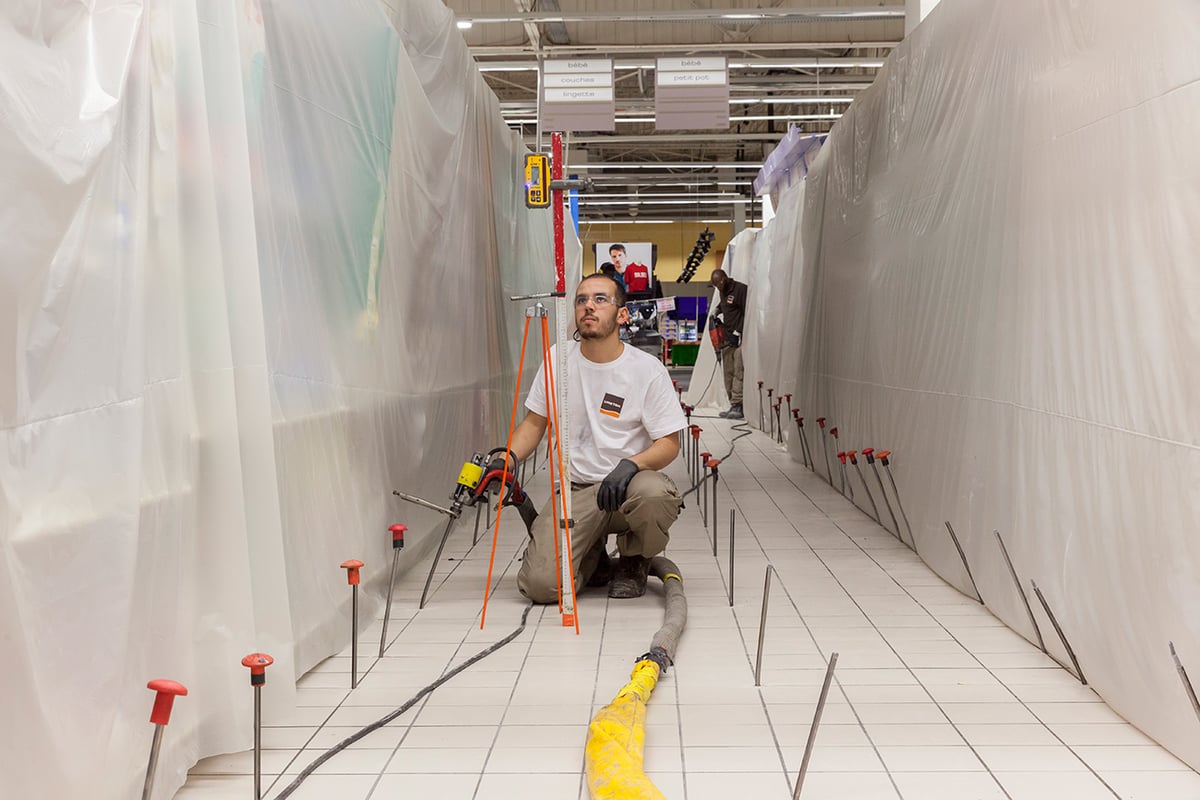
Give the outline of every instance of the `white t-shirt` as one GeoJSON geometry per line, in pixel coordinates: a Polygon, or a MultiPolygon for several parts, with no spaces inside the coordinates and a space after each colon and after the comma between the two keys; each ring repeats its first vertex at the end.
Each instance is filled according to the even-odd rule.
{"type": "MultiPolygon", "coordinates": [[[[650,447],[653,441],[686,428],[686,419],[666,368],[652,355],[626,344],[618,358],[608,363],[593,363],[582,356],[579,343],[568,343],[567,359],[570,437],[569,447],[570,463],[568,471],[571,482],[595,483],[604,479],[621,460],[638,454],[650,447]]],[[[547,416],[544,370],[540,366],[524,406],[540,416],[547,416]]],[[[551,363],[557,365],[557,345],[552,348],[551,363]]]]}

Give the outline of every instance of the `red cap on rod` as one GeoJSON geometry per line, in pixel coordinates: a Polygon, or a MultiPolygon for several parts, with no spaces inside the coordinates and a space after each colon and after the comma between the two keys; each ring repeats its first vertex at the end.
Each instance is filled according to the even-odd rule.
{"type": "Polygon", "coordinates": [[[263,653],[253,653],[243,658],[242,665],[250,669],[251,681],[251,685],[260,685],[265,684],[265,672],[266,668],[274,663],[274,659],[270,655],[263,653]]]}
{"type": "Polygon", "coordinates": [[[363,562],[356,560],[348,560],[340,564],[341,568],[347,569],[347,577],[349,585],[356,585],[360,584],[360,574],[359,570],[364,566],[363,562]]]}
{"type": "Polygon", "coordinates": [[[158,679],[149,681],[146,687],[156,692],[156,698],[149,721],[157,725],[167,725],[169,722],[175,696],[186,696],[188,692],[187,688],[178,682],[166,679],[158,679]]]}

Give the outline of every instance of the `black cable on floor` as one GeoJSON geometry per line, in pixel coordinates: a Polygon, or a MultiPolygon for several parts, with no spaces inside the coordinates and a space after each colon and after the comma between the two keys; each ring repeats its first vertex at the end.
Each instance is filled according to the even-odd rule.
{"type": "MultiPolygon", "coordinates": [[[[729,458],[733,453],[737,441],[747,436],[751,435],[752,431],[747,420],[742,420],[732,426],[730,430],[740,431],[739,435],[733,438],[730,443],[730,450],[723,456],[719,460],[723,461],[729,458]]],[[[704,483],[708,477],[693,485],[680,496],[685,497],[689,494],[698,490],[704,483]]],[[[708,419],[716,419],[720,417],[697,417],[708,419]]]]}
{"type": "Polygon", "coordinates": [[[283,800],[288,797],[317,769],[335,755],[366,736],[390,723],[400,716],[423,698],[450,679],[518,637],[526,627],[527,617],[535,604],[531,603],[524,609],[519,627],[505,637],[441,676],[435,681],[422,689],[414,696],[397,709],[379,720],[361,729],[325,752],[304,769],[291,784],[286,787],[276,796],[275,800],[283,800]]]}

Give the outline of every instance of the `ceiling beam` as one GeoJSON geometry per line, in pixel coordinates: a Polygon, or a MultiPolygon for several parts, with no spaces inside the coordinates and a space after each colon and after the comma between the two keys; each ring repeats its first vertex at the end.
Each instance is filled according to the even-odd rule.
{"type": "MultiPolygon", "coordinates": [[[[575,44],[563,46],[543,45],[542,53],[549,57],[564,57],[576,54],[644,52],[651,50],[665,52],[726,52],[734,49],[745,52],[762,51],[873,49],[892,49],[899,44],[900,40],[860,41],[745,43],[659,43],[639,45],[617,44],[575,44]]],[[[483,45],[469,47],[473,56],[517,56],[534,54],[529,45],[483,45]]]]}
{"type": "MultiPolygon", "coordinates": [[[[885,59],[881,57],[829,57],[801,58],[729,59],[728,64],[729,69],[800,69],[821,70],[854,68],[877,69],[884,65],[885,59]]],[[[511,60],[475,61],[480,72],[537,71],[539,62],[531,60],[511,60]]],[[[656,68],[656,61],[652,58],[634,59],[613,59],[614,70],[644,70],[656,68]]]]}
{"type": "Polygon", "coordinates": [[[810,8],[783,7],[767,8],[702,9],[653,9],[618,11],[539,11],[508,14],[486,14],[460,13],[458,19],[476,24],[534,24],[580,22],[670,22],[732,24],[775,21],[802,22],[834,21],[849,22],[869,20],[905,19],[906,7],[901,5],[810,8]]]}

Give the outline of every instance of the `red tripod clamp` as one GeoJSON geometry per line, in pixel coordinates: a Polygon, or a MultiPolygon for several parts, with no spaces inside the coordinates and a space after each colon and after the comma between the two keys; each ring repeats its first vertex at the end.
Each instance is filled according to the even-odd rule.
{"type": "Polygon", "coordinates": [[[825,417],[821,417],[816,420],[820,428],[824,431],[826,419],[825,417]]]}
{"type": "Polygon", "coordinates": [[[875,459],[874,456],[874,449],[870,447],[862,449],[861,453],[867,460],[868,464],[873,464],[875,459]]]}
{"type": "Polygon", "coordinates": [[[841,462],[843,466],[847,463],[847,453],[843,452],[838,452],[837,457],[841,462]]]}
{"type": "Polygon", "coordinates": [[[850,461],[852,465],[857,465],[856,453],[859,451],[851,450],[845,452],[850,461]]]}
{"type": "Polygon", "coordinates": [[[891,451],[884,450],[877,453],[876,456],[885,467],[889,465],[888,457],[891,455],[891,451]]]}

